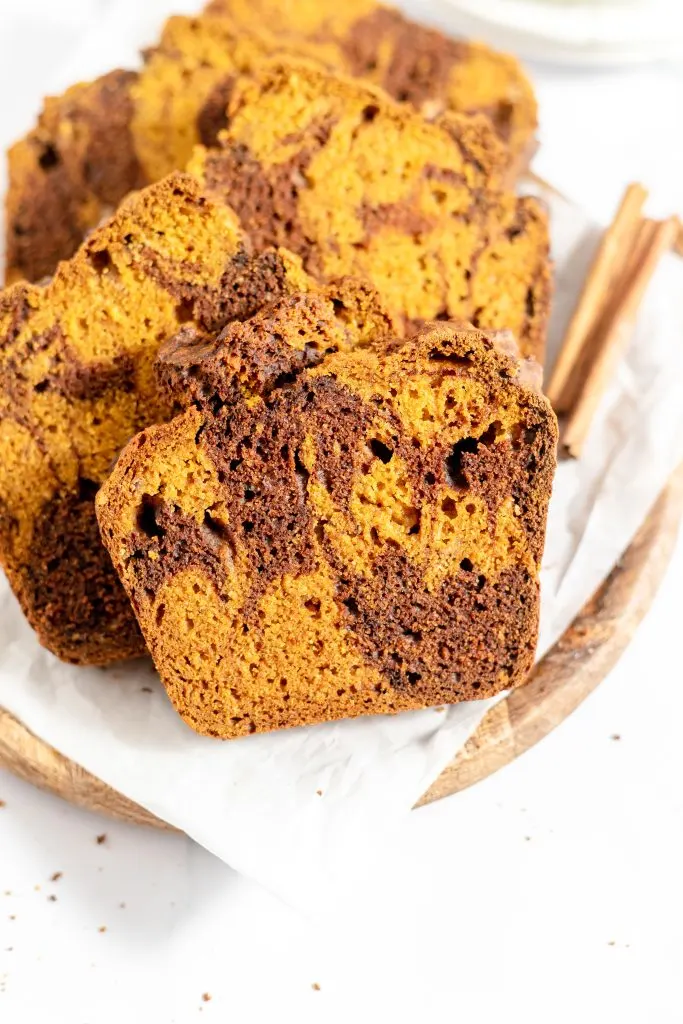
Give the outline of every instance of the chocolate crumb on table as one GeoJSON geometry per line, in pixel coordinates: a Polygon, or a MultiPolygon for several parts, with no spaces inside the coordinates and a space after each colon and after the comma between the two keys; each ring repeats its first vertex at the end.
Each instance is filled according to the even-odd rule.
{"type": "Polygon", "coordinates": [[[56,882],[60,880],[63,876],[63,872],[61,871],[57,871],[52,874],[52,875],[50,879],[52,882],[56,882]]]}
{"type": "Polygon", "coordinates": [[[466,326],[433,323],[411,338],[342,350],[335,344],[336,318],[308,315],[316,296],[293,297],[197,346],[168,344],[159,357],[189,408],[169,422],[146,430],[127,445],[96,500],[102,536],[130,597],[161,679],[176,710],[196,732],[222,738],[367,714],[387,713],[485,697],[522,682],[533,662],[538,623],[540,563],[557,440],[556,420],[545,398],[519,379],[520,363],[498,348],[495,337],[466,326]],[[271,363],[282,366],[282,374],[258,376],[271,363]],[[319,354],[313,366],[301,358],[307,350],[319,354]]]}
{"type": "Polygon", "coordinates": [[[2,799],[0,799],[0,809],[4,809],[6,806],[6,801],[2,799]]]}
{"type": "Polygon", "coordinates": [[[76,251],[83,239],[128,193],[184,167],[196,142],[212,145],[226,122],[225,108],[236,79],[250,75],[265,58],[278,52],[314,60],[340,72],[365,77],[430,119],[448,111],[485,114],[506,146],[508,170],[521,170],[533,152],[537,113],[533,90],[517,60],[481,45],[451,40],[408,19],[399,12],[367,0],[303,0],[283,7],[280,0],[223,0],[212,5],[210,16],[169,18],[157,45],[147,50],[141,71],[115,70],[91,82],[76,84],[60,96],[47,98],[36,126],[9,151],[9,187],[6,202],[7,246],[7,280],[40,280],[76,251]]]}
{"type": "Polygon", "coordinates": [[[99,845],[103,845],[107,840],[107,834],[101,834],[96,837],[96,843],[99,845]]]}
{"type": "Polygon", "coordinates": [[[210,993],[206,992],[204,993],[203,993],[201,998],[203,1002],[207,1002],[211,1001],[212,997],[210,993]]]}

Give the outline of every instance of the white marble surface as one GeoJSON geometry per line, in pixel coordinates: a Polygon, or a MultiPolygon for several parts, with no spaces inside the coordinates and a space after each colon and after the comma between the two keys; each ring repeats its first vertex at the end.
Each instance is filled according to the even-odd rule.
{"type": "MultiPolygon", "coordinates": [[[[616,671],[560,730],[503,772],[459,796],[415,813],[399,850],[384,864],[374,897],[321,922],[299,916],[182,838],[143,832],[82,813],[0,772],[0,966],[0,1021],[7,1024],[120,1024],[178,1024],[205,1019],[257,1022],[278,1018],[301,1021],[402,1020],[547,1023],[568,1021],[680,1024],[683,1014],[679,980],[683,963],[683,897],[679,867],[683,856],[683,747],[678,736],[683,715],[683,682],[678,637],[683,588],[683,543],[653,609],[616,671]]],[[[664,66],[634,71],[577,73],[533,68],[542,107],[542,143],[536,169],[601,217],[607,219],[624,182],[638,176],[652,186],[658,211],[683,210],[683,149],[674,136],[683,98],[682,69],[664,66]]],[[[0,7],[0,92],[20,130],[68,48],[107,0],[54,4],[33,0],[2,0],[0,7]]]]}

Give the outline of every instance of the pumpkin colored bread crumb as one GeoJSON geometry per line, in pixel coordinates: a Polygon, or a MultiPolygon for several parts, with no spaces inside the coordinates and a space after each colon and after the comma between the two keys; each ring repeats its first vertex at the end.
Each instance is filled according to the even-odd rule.
{"type": "Polygon", "coordinates": [[[519,168],[531,147],[536,124],[536,109],[531,87],[516,61],[482,46],[454,41],[409,21],[396,11],[361,0],[343,4],[302,0],[282,6],[279,0],[260,0],[256,6],[236,1],[222,6],[231,16],[173,17],[165,25],[159,44],[146,53],[141,71],[115,71],[92,82],[77,84],[59,97],[48,98],[35,128],[9,151],[9,188],[6,201],[7,245],[7,280],[39,280],[53,272],[58,260],[70,257],[88,232],[107,216],[127,193],[186,165],[196,142],[211,145],[226,122],[225,109],[235,80],[250,75],[266,57],[281,52],[318,61],[327,67],[368,78],[386,88],[395,98],[412,104],[430,119],[447,110],[486,113],[505,142],[508,167],[519,168]]]}
{"type": "Polygon", "coordinates": [[[431,324],[403,343],[368,339],[354,349],[339,343],[336,317],[319,296],[292,297],[243,325],[231,325],[216,342],[169,344],[160,357],[176,369],[170,374],[185,397],[184,368],[190,368],[195,387],[190,405],[170,422],[143,431],[126,447],[96,500],[101,533],[131,600],[158,670],[176,711],[197,732],[222,738],[367,714],[387,713],[489,696],[523,681],[532,663],[537,635],[539,600],[538,576],[556,448],[556,421],[547,401],[519,378],[519,363],[497,348],[495,338],[465,326],[431,324]],[[263,350],[289,370],[282,378],[258,378],[263,350]],[[305,351],[316,354],[317,365],[306,365],[305,351]]]}
{"type": "Polygon", "coordinates": [[[112,220],[93,233],[75,257],[61,265],[47,286],[17,284],[0,294],[0,563],[41,642],[64,660],[81,663],[105,663],[144,652],[144,646],[128,602],[100,540],[94,512],[94,496],[123,445],[141,429],[172,411],[156,382],[154,363],[159,346],[185,325],[216,332],[232,319],[249,317],[264,304],[289,292],[313,287],[296,258],[282,251],[253,254],[232,210],[208,199],[191,176],[179,173],[127,199],[112,220]]]}
{"type": "Polygon", "coordinates": [[[232,205],[256,247],[283,245],[300,255],[307,271],[321,281],[349,274],[369,279],[392,314],[413,324],[423,320],[461,318],[487,329],[512,329],[524,354],[542,363],[551,285],[546,212],[533,197],[518,198],[505,184],[505,151],[486,119],[449,114],[430,124],[407,106],[395,103],[382,92],[357,80],[329,74],[307,63],[279,61],[266,64],[256,76],[235,85],[228,109],[229,126],[214,149],[199,147],[189,166],[209,192],[232,205]]]}

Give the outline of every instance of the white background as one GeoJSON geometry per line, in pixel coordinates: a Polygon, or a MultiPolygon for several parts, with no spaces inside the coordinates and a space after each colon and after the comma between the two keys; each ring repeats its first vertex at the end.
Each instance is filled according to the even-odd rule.
{"type": "MultiPolygon", "coordinates": [[[[415,813],[403,841],[386,861],[373,899],[350,905],[333,919],[304,919],[184,839],[125,827],[76,810],[0,772],[0,966],[0,1023],[5,1024],[182,1024],[197,1020],[256,1022],[269,1020],[366,1021],[560,1022],[683,1023],[683,901],[681,875],[683,856],[683,676],[679,643],[683,585],[683,543],[653,609],[617,670],[561,729],[513,765],[470,791],[415,813]]],[[[542,146],[535,168],[601,218],[608,218],[625,181],[637,177],[652,186],[655,212],[683,211],[682,68],[667,66],[619,72],[558,72],[538,66],[532,69],[541,102],[542,146]]],[[[21,131],[56,70],[102,3],[0,0],[0,104],[21,131]]]]}

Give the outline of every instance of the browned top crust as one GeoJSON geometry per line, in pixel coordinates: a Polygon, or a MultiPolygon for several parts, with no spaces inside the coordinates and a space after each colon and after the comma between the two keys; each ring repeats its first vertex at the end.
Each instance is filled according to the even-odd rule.
{"type": "Polygon", "coordinates": [[[186,325],[160,349],[156,364],[157,380],[170,405],[181,409],[192,403],[218,399],[225,405],[231,405],[245,397],[256,395],[264,397],[291,380],[304,369],[315,366],[333,351],[345,351],[387,342],[394,334],[396,327],[380,302],[377,294],[368,283],[351,278],[343,278],[317,290],[294,294],[266,307],[240,327],[232,322],[217,335],[198,329],[196,325],[186,325]]]}
{"type": "Polygon", "coordinates": [[[343,351],[333,305],[318,296],[296,296],[226,332],[205,359],[190,360],[196,385],[191,406],[168,424],[147,429],[128,445],[96,501],[103,538],[134,606],[146,640],[174,706],[190,726],[203,734],[228,738],[259,731],[488,696],[523,680],[532,663],[538,623],[538,576],[555,455],[557,423],[546,400],[518,380],[518,365],[483,333],[447,324],[431,324],[403,344],[377,343],[343,351]],[[290,368],[284,379],[264,382],[253,374],[264,353],[290,368]],[[300,353],[328,351],[316,366],[303,368],[300,353]]]}
{"type": "Polygon", "coordinates": [[[258,5],[232,0],[228,16],[172,17],[165,25],[159,44],[147,52],[142,71],[114,71],[93,82],[77,84],[61,96],[47,99],[36,127],[10,150],[7,207],[7,281],[38,280],[52,273],[58,260],[70,257],[88,232],[100,222],[128,192],[185,166],[196,143],[212,144],[225,122],[225,109],[236,78],[249,75],[267,57],[277,52],[313,59],[330,68],[366,77],[386,88],[395,98],[412,104],[431,119],[445,110],[487,113],[507,146],[508,162],[519,168],[530,150],[536,123],[536,109],[532,89],[516,61],[477,44],[457,43],[407,20],[397,12],[362,0],[341,4],[326,0],[301,0],[283,6],[279,0],[259,0],[258,5]]]}

